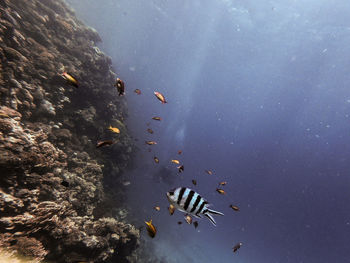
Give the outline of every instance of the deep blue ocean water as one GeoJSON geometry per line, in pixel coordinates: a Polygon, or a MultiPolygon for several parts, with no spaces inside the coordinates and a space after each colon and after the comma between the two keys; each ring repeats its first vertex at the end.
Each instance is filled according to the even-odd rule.
{"type": "Polygon", "coordinates": [[[136,166],[123,176],[132,183],[128,187],[128,205],[135,224],[142,225],[151,218],[158,229],[157,237],[152,239],[142,232],[145,243],[154,246],[154,253],[167,262],[269,262],[350,262],[350,73],[350,2],[342,0],[331,1],[321,0],[298,1],[206,0],[179,1],[163,0],[151,1],[117,0],[69,0],[81,20],[97,29],[103,40],[99,47],[112,58],[116,72],[125,82],[129,114],[128,125],[139,149],[136,156],[136,166]],[[183,220],[183,214],[177,211],[173,217],[168,214],[165,192],[180,185],[193,188],[213,204],[212,208],[225,213],[224,217],[216,216],[217,228],[206,219],[200,220],[198,229],[186,224],[178,225],[178,221],[183,220]],[[218,194],[215,190],[219,181],[227,181],[225,196],[218,194]],[[185,171],[179,175],[171,159],[178,159],[185,165],[185,171]],[[153,95],[154,90],[164,94],[169,103],[162,105],[153,95]],[[231,249],[238,241],[244,244],[235,255],[231,249]],[[149,147],[144,144],[144,140],[155,140],[159,144],[149,147]],[[241,211],[235,212],[229,208],[230,203],[239,206],[241,211]],[[164,119],[160,123],[152,120],[152,116],[160,116],[164,119]],[[160,164],[154,164],[153,156],[160,158],[160,164]],[[156,204],[161,207],[160,213],[152,209],[156,204]],[[132,91],[137,88],[143,92],[138,96],[132,91]],[[146,128],[152,128],[155,134],[148,134],[146,128]],[[205,174],[206,169],[213,170],[213,175],[205,174]],[[192,186],[191,179],[197,180],[197,186],[192,186]]]}

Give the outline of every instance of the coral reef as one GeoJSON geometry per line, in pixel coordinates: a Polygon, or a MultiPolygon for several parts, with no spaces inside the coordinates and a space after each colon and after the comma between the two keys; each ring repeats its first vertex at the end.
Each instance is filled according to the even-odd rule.
{"type": "MultiPolygon", "coordinates": [[[[139,231],[129,224],[106,216],[114,216],[110,211],[104,211],[100,207],[102,203],[108,203],[102,182],[107,180],[111,187],[118,186],[120,176],[129,164],[134,147],[126,126],[123,122],[126,117],[126,103],[113,86],[115,75],[112,70],[111,59],[101,52],[95,44],[101,39],[95,30],[86,26],[76,19],[73,11],[61,0],[0,0],[0,187],[0,247],[7,248],[6,252],[11,258],[14,251],[31,258],[36,262],[51,260],[55,262],[105,262],[119,260],[123,262],[132,262],[135,257],[134,252],[139,243],[139,231]],[[79,82],[79,88],[71,86],[60,76],[65,70],[76,77],[79,82]],[[116,142],[111,146],[99,149],[95,147],[97,139],[112,139],[116,142]],[[117,127],[122,131],[118,135],[110,133],[106,128],[110,125],[117,127]]],[[[124,197],[122,190],[114,194],[115,205],[120,205],[124,197]]]]}

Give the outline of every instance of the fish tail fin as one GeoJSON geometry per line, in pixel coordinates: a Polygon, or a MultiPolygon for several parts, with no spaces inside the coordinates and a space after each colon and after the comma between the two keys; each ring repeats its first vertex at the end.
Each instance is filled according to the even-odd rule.
{"type": "Polygon", "coordinates": [[[220,212],[210,209],[208,209],[208,213],[219,215],[223,216],[224,214],[220,212]]]}
{"type": "Polygon", "coordinates": [[[216,225],[216,223],[213,217],[208,213],[204,214],[210,221],[215,227],[216,225]]]}

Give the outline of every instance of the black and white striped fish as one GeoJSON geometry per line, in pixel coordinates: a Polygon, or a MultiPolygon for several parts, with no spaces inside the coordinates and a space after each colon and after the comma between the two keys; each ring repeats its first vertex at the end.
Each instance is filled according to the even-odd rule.
{"type": "Polygon", "coordinates": [[[180,187],[170,191],[166,194],[169,202],[173,205],[179,210],[185,213],[187,213],[200,218],[202,214],[209,219],[214,226],[216,226],[216,222],[212,216],[212,214],[220,215],[224,215],[223,213],[212,210],[208,208],[209,205],[207,201],[194,191],[188,188],[184,187],[180,187]]]}

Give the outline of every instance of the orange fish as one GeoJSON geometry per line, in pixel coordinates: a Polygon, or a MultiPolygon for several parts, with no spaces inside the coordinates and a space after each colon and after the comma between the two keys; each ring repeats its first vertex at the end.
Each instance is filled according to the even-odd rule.
{"type": "Polygon", "coordinates": [[[148,128],[147,131],[151,134],[155,133],[154,132],[152,129],[148,128]]]}
{"type": "Polygon", "coordinates": [[[223,181],[224,182],[220,182],[219,185],[223,186],[227,184],[227,182],[223,181]]]}
{"type": "Polygon", "coordinates": [[[70,74],[66,72],[63,72],[62,75],[63,78],[73,86],[77,88],[79,87],[79,84],[77,80],[70,74]]]}
{"type": "Polygon", "coordinates": [[[155,145],[158,143],[154,141],[146,141],[145,143],[149,145],[155,145]]]}
{"type": "Polygon", "coordinates": [[[153,120],[161,121],[163,119],[160,117],[152,117],[153,120]]]}
{"type": "Polygon", "coordinates": [[[145,221],[146,225],[147,225],[147,229],[148,235],[152,238],[156,237],[155,236],[157,231],[155,227],[152,223],[152,219],[148,222],[145,221]]]}
{"type": "Polygon", "coordinates": [[[159,92],[155,91],[154,94],[158,99],[159,100],[163,103],[161,104],[164,104],[168,102],[166,101],[164,96],[159,92]]]}
{"type": "Polygon", "coordinates": [[[192,224],[192,217],[190,215],[186,215],[185,219],[188,224],[192,224]]]}
{"type": "Polygon", "coordinates": [[[141,93],[141,90],[139,89],[135,89],[134,92],[138,95],[142,94],[141,93]]]}
{"type": "Polygon", "coordinates": [[[158,164],[159,163],[159,159],[156,157],[154,157],[155,164],[156,162],[158,164]]]}
{"type": "Polygon", "coordinates": [[[171,162],[176,164],[180,164],[179,160],[174,159],[172,160],[171,161],[171,162]]]}
{"type": "Polygon", "coordinates": [[[111,145],[114,143],[112,140],[107,140],[103,141],[98,141],[96,145],[96,148],[98,148],[111,145]]]}
{"type": "Polygon", "coordinates": [[[230,208],[231,208],[235,211],[240,211],[239,207],[235,206],[234,207],[231,203],[230,208]]]}
{"type": "Polygon", "coordinates": [[[222,189],[217,188],[216,191],[221,194],[225,195],[227,193],[222,189]]]}
{"type": "Polygon", "coordinates": [[[204,171],[210,175],[212,175],[214,173],[210,170],[206,170],[204,171]]]}
{"type": "Polygon", "coordinates": [[[168,208],[170,215],[173,215],[175,211],[175,206],[171,204],[170,205],[168,208]]]}

